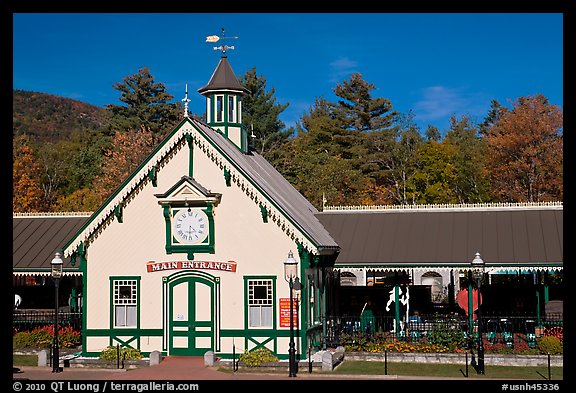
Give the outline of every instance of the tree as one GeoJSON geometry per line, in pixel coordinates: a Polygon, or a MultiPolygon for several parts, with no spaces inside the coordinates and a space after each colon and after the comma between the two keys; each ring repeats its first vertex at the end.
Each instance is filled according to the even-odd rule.
{"type": "Polygon", "coordinates": [[[383,98],[372,98],[371,91],[375,89],[375,85],[365,81],[360,73],[355,73],[350,76],[350,79],[341,83],[334,88],[334,93],[339,97],[343,99],[336,104],[332,104],[334,115],[340,119],[348,130],[365,131],[377,131],[391,127],[393,123],[396,112],[392,110],[391,102],[387,99],[383,98]]]}
{"type": "Polygon", "coordinates": [[[25,136],[15,136],[13,142],[13,212],[23,213],[38,212],[43,211],[43,192],[40,184],[41,168],[34,154],[33,150],[29,145],[29,139],[25,136]]]}
{"type": "Polygon", "coordinates": [[[164,84],[155,82],[153,77],[147,67],[143,67],[135,74],[123,78],[124,83],[116,82],[112,87],[121,93],[120,99],[125,105],[108,104],[106,108],[112,112],[112,119],[108,131],[137,129],[141,126],[151,130],[157,139],[163,137],[165,133],[176,125],[181,116],[180,103],[168,103],[174,97],[167,93],[164,84]]]}
{"type": "Polygon", "coordinates": [[[453,144],[440,142],[433,140],[428,140],[421,145],[416,152],[415,163],[416,169],[408,181],[410,192],[416,204],[434,204],[459,203],[460,201],[454,191],[453,185],[457,179],[457,169],[453,163],[456,152],[456,148],[453,144]]]}
{"type": "Polygon", "coordinates": [[[351,132],[345,129],[341,120],[332,115],[330,102],[323,98],[317,98],[313,106],[308,113],[304,114],[297,126],[297,137],[289,142],[282,151],[278,152],[276,163],[277,168],[312,204],[319,208],[323,205],[324,195],[330,204],[360,204],[361,193],[370,185],[370,179],[361,172],[359,164],[366,154],[361,151],[364,145],[359,132],[351,132]]]}
{"type": "Polygon", "coordinates": [[[528,202],[557,201],[563,199],[563,113],[559,106],[550,104],[545,96],[539,95],[521,97],[514,102],[512,110],[504,112],[492,126],[488,127],[485,139],[487,143],[487,156],[490,162],[489,173],[494,198],[502,202],[528,202]]]}
{"type": "Polygon", "coordinates": [[[113,147],[106,151],[102,167],[102,173],[96,177],[93,183],[93,187],[96,193],[99,197],[99,204],[109,197],[122,182],[139,166],[150,153],[154,146],[154,137],[151,131],[142,126],[138,129],[125,132],[116,131],[113,140],[113,147]]]}
{"type": "Polygon", "coordinates": [[[243,124],[247,129],[249,133],[255,135],[253,142],[254,149],[260,154],[266,157],[274,150],[279,148],[282,144],[286,142],[294,130],[290,129],[286,130],[285,125],[278,117],[288,106],[288,104],[278,104],[276,101],[274,87],[266,92],[266,77],[256,74],[256,68],[253,68],[245,73],[239,80],[242,85],[250,92],[242,98],[243,114],[243,124]]]}
{"type": "Polygon", "coordinates": [[[478,137],[478,129],[472,122],[469,116],[464,115],[459,119],[453,115],[450,119],[450,127],[443,141],[444,144],[450,144],[454,146],[454,153],[451,158],[450,164],[454,167],[456,173],[451,185],[452,191],[452,195],[458,200],[453,203],[478,203],[487,202],[489,198],[488,185],[486,181],[485,162],[485,144],[484,140],[478,137]]]}

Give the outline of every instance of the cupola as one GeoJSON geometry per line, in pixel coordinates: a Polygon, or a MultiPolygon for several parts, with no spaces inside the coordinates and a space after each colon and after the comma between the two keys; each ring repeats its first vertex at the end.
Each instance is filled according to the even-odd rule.
{"type": "Polygon", "coordinates": [[[248,136],[247,131],[242,124],[242,97],[248,91],[237,79],[229,63],[226,55],[223,55],[212,76],[207,84],[198,90],[199,93],[206,97],[206,102],[207,124],[218,131],[225,137],[232,142],[244,153],[248,153],[248,136]]]}

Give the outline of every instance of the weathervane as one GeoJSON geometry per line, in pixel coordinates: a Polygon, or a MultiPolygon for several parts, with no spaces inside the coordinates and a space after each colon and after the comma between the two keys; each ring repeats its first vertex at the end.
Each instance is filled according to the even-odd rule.
{"type": "Polygon", "coordinates": [[[188,99],[188,87],[186,82],[186,85],[185,98],[180,101],[184,102],[184,117],[189,117],[188,112],[188,103],[192,100],[188,99]]]}
{"type": "MultiPolygon", "coordinates": [[[[220,29],[222,30],[221,36],[216,35],[208,36],[206,38],[206,42],[214,43],[220,41],[220,40],[233,39],[238,39],[238,37],[236,36],[232,36],[226,37],[224,28],[220,29]]],[[[229,49],[233,50],[235,46],[222,45],[221,46],[213,47],[214,50],[219,50],[224,54],[229,49]]]]}

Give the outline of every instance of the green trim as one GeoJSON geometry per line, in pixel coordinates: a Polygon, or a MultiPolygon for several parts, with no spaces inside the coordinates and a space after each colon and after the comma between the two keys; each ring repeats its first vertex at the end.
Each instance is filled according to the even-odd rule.
{"type": "Polygon", "coordinates": [[[229,187],[231,186],[231,173],[225,166],[224,169],[224,175],[226,186],[229,187]]]}
{"type": "Polygon", "coordinates": [[[191,134],[186,132],[185,136],[189,149],[189,162],[188,173],[189,177],[193,178],[194,160],[194,152],[193,139],[191,134]]]}
{"type": "Polygon", "coordinates": [[[208,350],[220,351],[220,336],[219,332],[220,322],[219,303],[220,305],[220,278],[204,272],[194,271],[181,271],[173,274],[167,277],[163,277],[163,285],[164,303],[168,302],[165,318],[165,328],[167,329],[164,335],[164,339],[169,342],[163,344],[163,349],[168,351],[171,355],[190,355],[195,356],[202,355],[208,350]],[[211,298],[210,311],[210,320],[198,321],[196,317],[196,306],[195,302],[190,300],[196,297],[195,289],[197,284],[204,285],[210,289],[211,298]],[[188,286],[187,318],[185,322],[173,319],[174,312],[173,305],[173,292],[175,287],[182,284],[188,286]],[[209,348],[203,347],[196,347],[193,340],[197,337],[206,337],[210,339],[210,343],[209,348]],[[173,337],[188,337],[188,344],[186,348],[173,346],[173,337]],[[208,330],[196,330],[196,327],[201,327],[208,328],[208,330]],[[177,330],[178,327],[188,328],[185,330],[177,330]]]}
{"type": "Polygon", "coordinates": [[[176,239],[172,236],[172,219],[182,208],[169,208],[169,203],[163,203],[164,209],[164,214],[166,225],[166,250],[167,254],[178,253],[187,253],[190,260],[193,260],[195,252],[214,254],[215,252],[215,225],[213,213],[213,203],[207,201],[205,204],[206,208],[201,210],[206,213],[208,218],[209,232],[207,237],[204,243],[196,244],[183,244],[175,243],[176,239]],[[167,205],[169,210],[167,215],[166,212],[167,205]]]}
{"type": "MultiPolygon", "coordinates": [[[[94,212],[86,222],[63,247],[64,250],[68,248],[83,231],[90,226],[95,219],[104,211],[111,202],[132,180],[147,164],[156,153],[164,148],[164,147],[172,138],[186,123],[193,126],[189,118],[184,118],[172,131],[147,157],[121,184],[106,200],[100,207],[99,209],[94,212]]],[[[148,177],[144,177],[141,182],[147,181],[148,177]]],[[[93,232],[97,230],[102,225],[99,225],[93,232]]],[[[177,146],[178,142],[174,147],[175,148],[177,146]]],[[[166,157],[162,157],[163,160],[166,157]]],[[[104,223],[107,220],[103,220],[104,223]]]]}
{"type": "Polygon", "coordinates": [[[141,276],[109,276],[109,296],[110,301],[109,305],[110,315],[109,326],[110,324],[110,329],[120,335],[129,335],[124,333],[130,329],[140,330],[140,313],[141,305],[140,300],[141,288],[140,284],[141,276]],[[114,301],[114,285],[115,281],[136,281],[136,308],[137,312],[136,319],[136,327],[127,327],[129,328],[117,327],[115,326],[114,301]]]}
{"type": "Polygon", "coordinates": [[[148,173],[148,178],[151,180],[153,187],[157,187],[157,167],[155,166],[153,166],[148,173]]]}
{"type": "MultiPolygon", "coordinates": [[[[251,275],[247,276],[243,276],[244,284],[244,329],[236,330],[238,329],[222,331],[222,336],[231,337],[238,337],[244,340],[244,348],[248,348],[250,341],[257,345],[255,347],[260,347],[271,340],[286,335],[281,333],[287,331],[284,329],[279,329],[276,323],[278,311],[277,309],[278,305],[277,287],[277,277],[268,275],[251,275]],[[248,283],[255,280],[270,280],[272,283],[272,327],[268,328],[252,327],[249,326],[249,288],[248,283]],[[256,341],[251,337],[256,335],[259,337],[267,337],[261,342],[256,341]],[[233,331],[233,335],[229,333],[233,331]]],[[[274,347],[276,352],[277,343],[275,342],[274,347]]]]}
{"type": "Polygon", "coordinates": [[[264,205],[260,204],[259,206],[260,208],[260,212],[262,217],[263,223],[268,223],[268,213],[266,208],[264,205]]]}
{"type": "Polygon", "coordinates": [[[114,210],[114,214],[119,223],[123,223],[123,207],[120,203],[120,205],[115,206],[114,210]]]}

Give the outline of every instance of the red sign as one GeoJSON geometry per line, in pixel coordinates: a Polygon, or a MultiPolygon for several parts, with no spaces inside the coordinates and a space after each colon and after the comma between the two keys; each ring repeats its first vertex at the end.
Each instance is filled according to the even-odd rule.
{"type": "MultiPolygon", "coordinates": [[[[466,313],[468,315],[469,302],[468,293],[468,289],[463,289],[458,292],[457,297],[457,303],[466,313]]],[[[472,290],[472,301],[473,311],[476,311],[478,308],[478,290],[474,288],[472,290]]],[[[480,292],[480,303],[482,303],[482,295],[480,292]]],[[[476,317],[473,313],[473,317],[476,318],[476,317]]]]}
{"type": "Polygon", "coordinates": [[[236,272],[236,262],[232,261],[225,262],[203,261],[175,261],[161,262],[149,261],[146,265],[148,272],[153,272],[169,270],[190,270],[194,269],[199,270],[215,270],[231,272],[236,272]]]}
{"type": "MultiPolygon", "coordinates": [[[[279,298],[280,320],[280,327],[290,327],[290,298],[279,298]]],[[[297,309],[297,303],[293,298],[293,307],[292,311],[293,319],[293,327],[296,328],[298,327],[298,323],[297,316],[298,316],[297,309]]]]}

